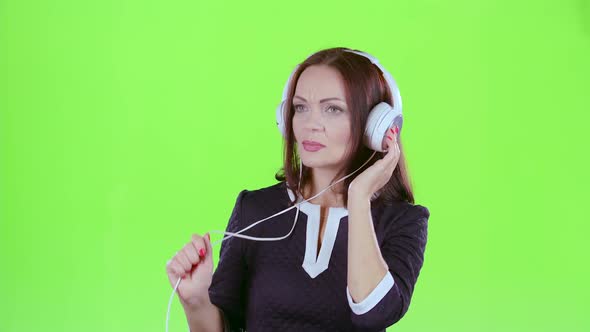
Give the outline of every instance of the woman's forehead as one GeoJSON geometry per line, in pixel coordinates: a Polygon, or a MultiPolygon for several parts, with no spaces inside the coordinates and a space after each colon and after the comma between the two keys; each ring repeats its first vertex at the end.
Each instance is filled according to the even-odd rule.
{"type": "Polygon", "coordinates": [[[298,80],[295,91],[295,95],[303,98],[308,101],[318,102],[322,99],[327,98],[338,98],[344,101],[345,99],[345,93],[344,82],[340,73],[335,69],[331,67],[323,65],[315,65],[307,68],[303,71],[298,80]]]}

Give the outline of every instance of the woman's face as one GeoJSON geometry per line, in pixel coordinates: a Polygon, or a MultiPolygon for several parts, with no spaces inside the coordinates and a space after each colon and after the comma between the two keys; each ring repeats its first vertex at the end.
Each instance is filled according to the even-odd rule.
{"type": "Polygon", "coordinates": [[[346,149],[351,140],[350,121],[350,113],[346,103],[343,79],[337,69],[324,65],[313,65],[303,71],[298,80],[293,100],[294,113],[292,123],[297,147],[302,163],[308,167],[337,171],[341,168],[344,161],[346,149]],[[323,147],[319,148],[313,144],[307,145],[308,141],[320,143],[323,147]]]}

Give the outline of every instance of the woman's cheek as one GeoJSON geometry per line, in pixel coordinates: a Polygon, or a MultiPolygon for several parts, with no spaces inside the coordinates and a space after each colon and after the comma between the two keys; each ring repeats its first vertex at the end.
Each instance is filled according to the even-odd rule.
{"type": "Polygon", "coordinates": [[[334,138],[341,144],[346,144],[349,142],[350,138],[350,131],[349,126],[351,125],[347,122],[343,123],[341,123],[338,127],[335,133],[335,137],[334,138]]]}

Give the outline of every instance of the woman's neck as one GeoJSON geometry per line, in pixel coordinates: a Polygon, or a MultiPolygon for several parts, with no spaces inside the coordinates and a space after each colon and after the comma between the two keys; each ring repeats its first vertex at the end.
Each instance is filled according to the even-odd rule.
{"type": "MultiPolygon", "coordinates": [[[[339,183],[324,192],[319,196],[309,201],[310,203],[318,205],[322,207],[344,207],[344,195],[335,193],[336,189],[333,191],[332,189],[339,187],[340,183],[339,183]]],[[[326,183],[323,187],[318,187],[312,183],[308,183],[308,185],[303,188],[303,193],[304,199],[314,196],[330,184],[326,183]]]]}

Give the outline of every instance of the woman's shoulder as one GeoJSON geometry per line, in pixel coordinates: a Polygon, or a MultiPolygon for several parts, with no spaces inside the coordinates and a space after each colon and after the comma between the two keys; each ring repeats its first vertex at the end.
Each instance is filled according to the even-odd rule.
{"type": "Polygon", "coordinates": [[[397,228],[404,227],[409,224],[420,225],[427,227],[428,220],[430,216],[430,211],[426,206],[405,201],[394,201],[383,205],[378,208],[378,215],[380,215],[380,224],[382,221],[384,228],[397,228]]]}
{"type": "Polygon", "coordinates": [[[286,184],[284,181],[271,185],[254,189],[244,189],[244,194],[250,199],[283,199],[287,197],[286,184]]]}
{"type": "Polygon", "coordinates": [[[288,206],[289,198],[286,187],[286,183],[283,181],[278,183],[267,186],[254,189],[245,189],[240,193],[241,199],[241,204],[246,208],[250,210],[270,209],[273,210],[284,205],[284,209],[288,206]]]}

